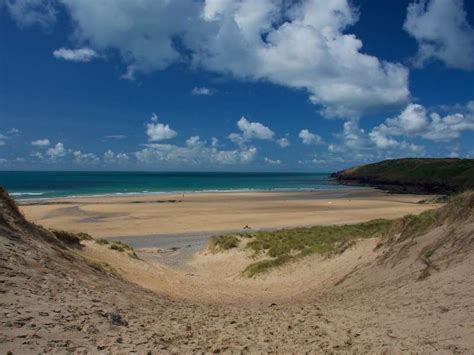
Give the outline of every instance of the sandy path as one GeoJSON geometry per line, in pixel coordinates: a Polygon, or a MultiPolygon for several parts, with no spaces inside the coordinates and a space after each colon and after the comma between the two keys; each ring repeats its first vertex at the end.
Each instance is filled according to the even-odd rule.
{"type": "Polygon", "coordinates": [[[159,196],[155,195],[118,197],[98,197],[76,198],[42,201],[22,205],[21,209],[29,220],[48,227],[88,233],[96,237],[138,236],[190,233],[218,233],[231,230],[240,230],[247,225],[254,229],[269,229],[324,224],[353,223],[378,218],[394,218],[436,207],[431,204],[417,204],[426,196],[404,195],[391,195],[372,189],[349,189],[345,190],[302,192],[205,193],[159,196]]]}
{"type": "Polygon", "coordinates": [[[140,258],[149,262],[154,262],[166,265],[175,269],[187,269],[186,265],[192,258],[195,254],[205,249],[211,236],[216,233],[192,233],[174,234],[150,236],[137,236],[115,237],[109,239],[123,242],[131,246],[140,256],[140,258]]]}

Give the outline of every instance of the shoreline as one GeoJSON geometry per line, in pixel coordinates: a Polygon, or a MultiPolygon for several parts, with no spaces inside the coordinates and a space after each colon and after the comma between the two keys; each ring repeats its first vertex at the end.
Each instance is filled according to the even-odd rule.
{"type": "Polygon", "coordinates": [[[241,189],[233,189],[221,190],[217,189],[203,190],[175,191],[149,191],[124,193],[120,192],[114,193],[95,194],[73,195],[50,197],[17,198],[30,193],[22,193],[14,192],[10,194],[18,204],[22,205],[35,203],[37,204],[41,204],[41,202],[52,202],[61,201],[64,203],[70,200],[75,200],[87,198],[102,198],[125,197],[170,196],[204,194],[215,194],[264,193],[281,193],[304,192],[328,192],[368,190],[376,189],[369,186],[350,186],[342,184],[335,184],[339,187],[325,189],[311,188],[280,188],[258,189],[245,188],[241,189]]]}
{"type": "Polygon", "coordinates": [[[168,235],[176,235],[186,233],[220,233],[228,231],[242,231],[246,225],[253,230],[290,228],[326,224],[350,224],[378,218],[397,218],[407,214],[416,213],[439,206],[439,204],[419,204],[418,202],[429,197],[424,195],[404,195],[388,194],[372,188],[279,192],[272,191],[258,192],[225,192],[178,194],[168,194],[165,199],[152,195],[66,198],[43,201],[26,202],[17,201],[25,216],[34,222],[49,228],[88,233],[97,238],[168,235]]]}

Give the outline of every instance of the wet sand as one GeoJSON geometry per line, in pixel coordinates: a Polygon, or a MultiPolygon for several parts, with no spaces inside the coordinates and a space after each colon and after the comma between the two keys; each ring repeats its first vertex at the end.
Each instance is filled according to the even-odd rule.
{"type": "Polygon", "coordinates": [[[354,223],[379,218],[395,218],[437,207],[435,204],[419,204],[418,202],[428,196],[412,195],[393,195],[372,189],[358,189],[294,192],[200,193],[181,195],[159,195],[66,198],[53,200],[21,201],[21,209],[27,218],[46,227],[67,230],[75,232],[86,232],[96,237],[129,237],[127,241],[134,244],[131,240],[133,236],[141,237],[191,234],[196,235],[207,235],[223,233],[229,231],[243,231],[246,225],[254,230],[328,224],[354,223]]]}

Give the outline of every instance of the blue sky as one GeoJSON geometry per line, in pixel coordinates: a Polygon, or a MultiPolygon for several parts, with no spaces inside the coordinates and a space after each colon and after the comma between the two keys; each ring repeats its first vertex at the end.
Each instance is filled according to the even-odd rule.
{"type": "Polygon", "coordinates": [[[0,0],[0,169],[89,170],[331,171],[353,165],[399,157],[474,157],[474,2],[455,0],[408,1],[346,0],[259,1],[193,0],[160,1],[89,0],[0,0]]]}

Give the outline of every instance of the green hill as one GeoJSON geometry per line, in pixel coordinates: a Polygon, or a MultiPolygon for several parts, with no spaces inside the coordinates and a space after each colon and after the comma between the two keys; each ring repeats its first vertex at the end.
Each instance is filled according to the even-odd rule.
{"type": "Polygon", "coordinates": [[[332,174],[331,177],[341,183],[358,185],[373,186],[393,192],[412,193],[421,193],[450,194],[474,189],[474,159],[461,159],[407,158],[405,159],[386,160],[377,163],[354,167],[341,171],[332,174]]]}

